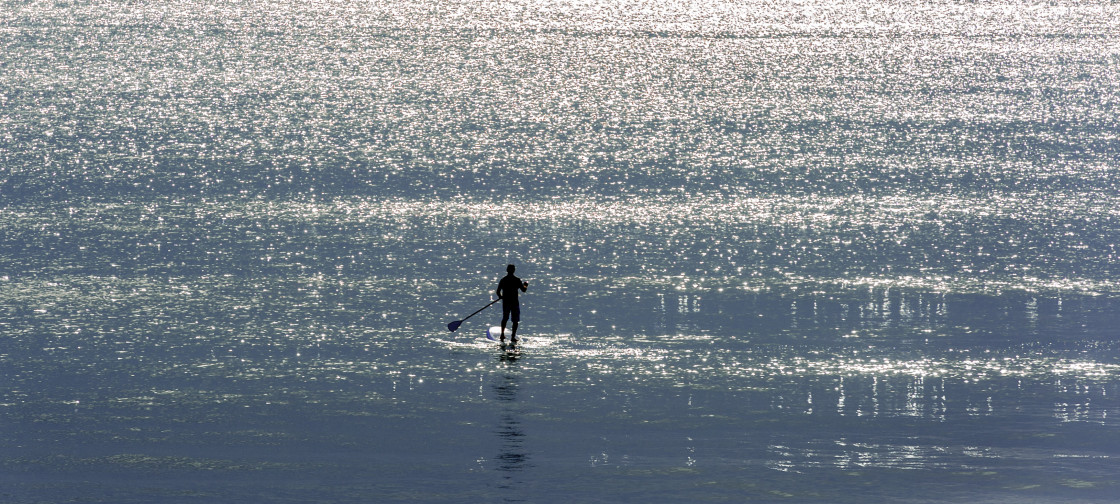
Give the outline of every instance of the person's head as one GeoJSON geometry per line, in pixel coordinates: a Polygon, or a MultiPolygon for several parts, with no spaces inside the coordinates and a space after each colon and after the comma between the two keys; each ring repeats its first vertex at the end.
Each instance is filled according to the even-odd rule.
{"type": "Polygon", "coordinates": [[[514,273],[515,269],[515,267],[513,264],[509,264],[506,269],[507,273],[511,274],[514,273]]]}

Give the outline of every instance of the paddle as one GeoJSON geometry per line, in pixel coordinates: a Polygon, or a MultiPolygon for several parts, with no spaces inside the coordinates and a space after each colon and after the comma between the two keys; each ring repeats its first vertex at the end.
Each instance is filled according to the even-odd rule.
{"type": "Polygon", "coordinates": [[[452,332],[456,331],[461,324],[466,320],[478,313],[489,307],[501,299],[501,297],[492,301],[487,305],[472,313],[463,319],[451,322],[448,325],[448,330],[452,332]]]}

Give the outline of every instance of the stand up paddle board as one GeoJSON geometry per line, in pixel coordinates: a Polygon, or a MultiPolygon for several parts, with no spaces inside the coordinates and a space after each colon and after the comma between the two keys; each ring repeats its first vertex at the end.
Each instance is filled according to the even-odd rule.
{"type": "MultiPolygon", "coordinates": [[[[499,340],[503,336],[502,330],[500,326],[492,326],[487,329],[486,336],[489,339],[495,341],[499,340]]],[[[511,336],[511,332],[510,328],[507,328],[504,335],[507,339],[511,336]]]]}

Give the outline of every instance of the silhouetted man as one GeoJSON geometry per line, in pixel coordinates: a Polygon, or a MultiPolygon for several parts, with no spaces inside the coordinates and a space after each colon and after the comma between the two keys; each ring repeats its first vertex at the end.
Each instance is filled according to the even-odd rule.
{"type": "Polygon", "coordinates": [[[520,317],[520,311],[518,295],[519,290],[523,292],[527,291],[528,282],[524,282],[518,277],[514,276],[515,266],[511,264],[506,267],[507,275],[500,280],[496,290],[496,295],[503,300],[503,315],[501,323],[501,342],[505,342],[505,332],[507,321],[512,318],[511,337],[511,343],[517,342],[516,333],[520,317]]]}

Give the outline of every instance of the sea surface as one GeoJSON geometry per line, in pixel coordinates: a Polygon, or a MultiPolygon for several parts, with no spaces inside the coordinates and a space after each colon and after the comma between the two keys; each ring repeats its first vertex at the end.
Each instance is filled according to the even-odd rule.
{"type": "Polygon", "coordinates": [[[677,0],[4,0],[0,2],[0,503],[738,502],[1105,503],[1120,496],[1120,4],[1111,1],[677,0]],[[485,306],[510,262],[530,285],[522,300],[521,344],[510,350],[483,338],[501,311],[490,307],[450,333],[446,326],[485,306]]]}

